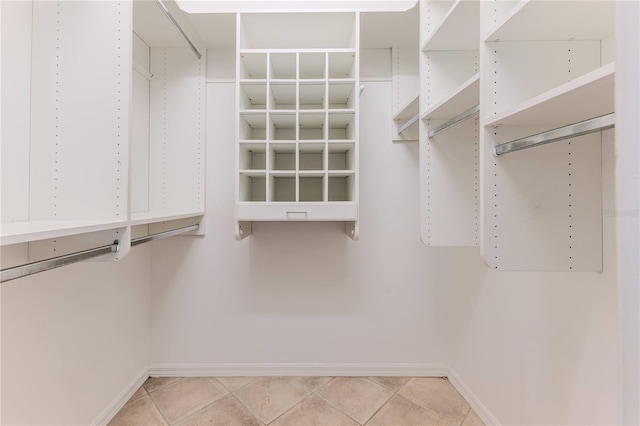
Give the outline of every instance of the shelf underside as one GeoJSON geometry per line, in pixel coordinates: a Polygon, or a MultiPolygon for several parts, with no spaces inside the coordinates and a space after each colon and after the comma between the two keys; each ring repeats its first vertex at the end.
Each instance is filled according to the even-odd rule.
{"type": "Polygon", "coordinates": [[[428,37],[422,47],[422,51],[453,50],[471,50],[478,49],[479,37],[479,1],[456,1],[444,18],[442,22],[428,37]]]}
{"type": "Polygon", "coordinates": [[[615,11],[615,1],[564,1],[558,0],[548,1],[530,0],[520,2],[505,18],[502,22],[497,24],[485,37],[486,41],[557,40],[600,40],[614,33],[615,11]]]}
{"type": "Polygon", "coordinates": [[[448,98],[444,99],[425,112],[422,116],[423,120],[435,119],[440,120],[448,120],[469,109],[479,104],[479,74],[475,74],[456,89],[448,98]]]}
{"type": "Polygon", "coordinates": [[[611,63],[569,82],[535,97],[513,108],[485,119],[483,125],[488,126],[536,126],[549,127],[566,125],[614,112],[614,99],[615,65],[611,63]]]}

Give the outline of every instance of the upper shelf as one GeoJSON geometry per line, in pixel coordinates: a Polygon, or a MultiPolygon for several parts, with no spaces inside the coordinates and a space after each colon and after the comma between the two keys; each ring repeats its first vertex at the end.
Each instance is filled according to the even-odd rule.
{"type": "Polygon", "coordinates": [[[412,118],[418,114],[419,110],[419,95],[417,95],[410,100],[393,116],[393,120],[400,120],[404,121],[412,118]]]}
{"type": "Polygon", "coordinates": [[[5,245],[16,244],[45,239],[55,238],[119,228],[127,226],[127,221],[97,221],[32,221],[12,222],[2,223],[0,226],[0,245],[5,245]]]}
{"type": "Polygon", "coordinates": [[[337,12],[333,13],[320,12],[316,13],[244,13],[240,16],[242,28],[240,44],[240,49],[270,49],[277,48],[281,49],[318,48],[354,48],[356,38],[355,13],[349,12],[337,12]],[[295,37],[290,36],[295,33],[295,37]]]}
{"type": "Polygon", "coordinates": [[[448,11],[439,26],[432,31],[426,40],[422,47],[422,51],[453,50],[477,50],[479,45],[479,2],[474,0],[457,0],[448,11]]]}
{"type": "Polygon", "coordinates": [[[439,102],[425,112],[421,117],[423,120],[434,119],[442,119],[444,120],[452,118],[465,111],[479,104],[479,74],[475,74],[461,85],[448,97],[439,102]]]}
{"type": "Polygon", "coordinates": [[[497,23],[485,36],[485,41],[557,40],[600,40],[614,33],[615,13],[615,1],[567,1],[523,0],[518,3],[502,21],[497,23]]]}
{"type": "Polygon", "coordinates": [[[614,95],[615,63],[610,63],[578,78],[537,96],[512,108],[487,118],[484,126],[522,126],[526,125],[537,126],[560,126],[574,123],[614,112],[614,95]]]}

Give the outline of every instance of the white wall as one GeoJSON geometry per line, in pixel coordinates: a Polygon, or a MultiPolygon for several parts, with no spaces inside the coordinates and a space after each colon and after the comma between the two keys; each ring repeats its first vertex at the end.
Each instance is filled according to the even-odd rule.
{"type": "MultiPolygon", "coordinates": [[[[603,221],[604,235],[604,273],[536,273],[496,272],[485,267],[475,250],[460,250],[459,261],[465,268],[456,268],[454,282],[462,287],[457,305],[458,339],[456,353],[449,364],[501,424],[620,424],[618,366],[619,347],[615,244],[615,217],[605,216],[603,221]]],[[[603,207],[607,212],[615,209],[613,184],[613,132],[609,131],[603,142],[603,207]]]]}
{"type": "Polygon", "coordinates": [[[1,424],[47,424],[52,425],[89,424],[99,419],[135,379],[146,373],[149,359],[150,313],[150,249],[148,245],[133,249],[127,258],[119,262],[83,262],[1,284],[2,410],[1,424]]]}
{"type": "Polygon", "coordinates": [[[445,363],[449,357],[449,315],[454,295],[451,290],[451,270],[454,266],[453,251],[429,249],[421,243],[419,234],[418,171],[417,144],[391,144],[391,111],[390,50],[386,50],[377,70],[387,76],[380,82],[366,82],[361,99],[361,130],[360,241],[354,242],[345,235],[343,223],[253,223],[253,235],[240,242],[234,240],[235,114],[233,83],[208,83],[207,174],[207,196],[206,237],[199,239],[185,237],[159,242],[153,247],[152,326],[152,368],[191,364],[251,363],[268,364],[297,363],[381,363],[398,365],[408,363],[445,363]]]}
{"type": "Polygon", "coordinates": [[[629,425],[640,424],[640,218],[640,183],[638,177],[640,173],[640,124],[637,119],[640,114],[640,58],[638,54],[640,50],[640,2],[619,2],[617,6],[617,25],[616,100],[616,130],[619,136],[616,141],[616,201],[618,250],[620,254],[618,261],[619,278],[618,282],[620,309],[622,350],[621,354],[622,422],[629,425]]]}

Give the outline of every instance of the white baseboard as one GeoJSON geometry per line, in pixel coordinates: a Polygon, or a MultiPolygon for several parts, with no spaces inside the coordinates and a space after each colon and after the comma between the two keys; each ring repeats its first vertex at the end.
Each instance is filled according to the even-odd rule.
{"type": "Polygon", "coordinates": [[[445,377],[449,371],[445,364],[407,364],[401,363],[395,364],[325,363],[264,363],[223,363],[219,364],[150,364],[149,375],[155,377],[178,376],[184,377],[189,376],[315,376],[409,376],[432,377],[445,377]]]}
{"type": "Polygon", "coordinates": [[[447,375],[450,382],[466,400],[486,425],[499,425],[499,423],[493,414],[488,409],[456,373],[452,368],[448,368],[448,373],[447,375]]]}
{"type": "Polygon", "coordinates": [[[91,424],[94,425],[107,425],[126,403],[146,380],[149,376],[149,368],[144,368],[126,387],[114,400],[91,424]]]}

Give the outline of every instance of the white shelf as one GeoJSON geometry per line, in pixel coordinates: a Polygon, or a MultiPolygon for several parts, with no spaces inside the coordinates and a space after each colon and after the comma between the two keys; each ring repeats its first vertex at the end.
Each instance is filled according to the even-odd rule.
{"type": "Polygon", "coordinates": [[[393,120],[401,120],[405,121],[412,118],[419,113],[419,95],[417,95],[411,99],[393,116],[393,120]]]}
{"type": "Polygon", "coordinates": [[[440,119],[444,120],[452,118],[461,113],[479,104],[479,74],[476,74],[461,85],[448,97],[442,100],[426,111],[421,117],[423,120],[436,119],[440,119]]]}
{"type": "Polygon", "coordinates": [[[202,211],[198,212],[169,213],[165,212],[149,212],[131,213],[131,220],[126,224],[133,226],[168,221],[204,216],[205,212],[202,211]]]}
{"type": "Polygon", "coordinates": [[[56,238],[106,230],[119,228],[127,226],[128,221],[117,221],[30,221],[2,223],[0,226],[0,246],[22,243],[45,239],[56,238]]]}
{"type": "Polygon", "coordinates": [[[565,1],[525,0],[517,4],[503,20],[495,25],[485,36],[485,41],[555,40],[600,40],[614,33],[615,11],[615,1],[565,1]]]}
{"type": "Polygon", "coordinates": [[[537,96],[512,108],[487,118],[483,125],[488,126],[560,126],[574,123],[614,112],[614,97],[615,63],[610,63],[576,79],[537,96]]]}
{"type": "Polygon", "coordinates": [[[422,47],[422,51],[449,50],[477,50],[479,42],[479,1],[473,0],[457,0],[449,10],[438,27],[432,31],[425,42],[422,47]]]}

